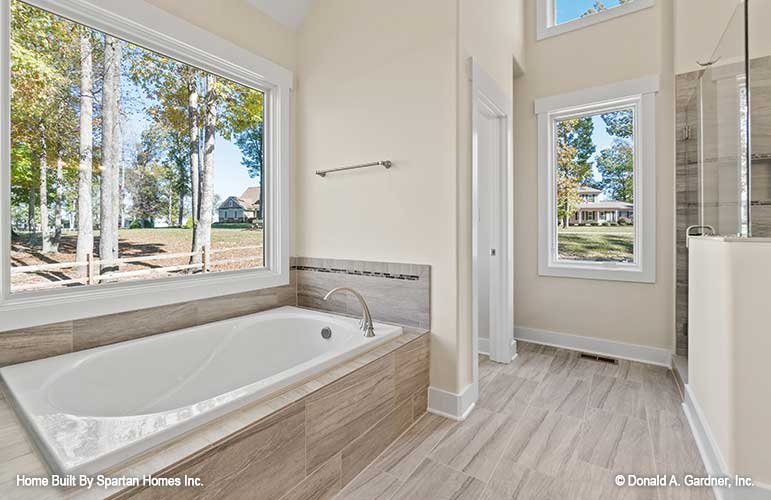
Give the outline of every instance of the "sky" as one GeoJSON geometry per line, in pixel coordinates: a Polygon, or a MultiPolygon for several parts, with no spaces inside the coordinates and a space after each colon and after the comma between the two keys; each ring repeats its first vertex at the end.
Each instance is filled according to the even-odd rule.
{"type": "MultiPolygon", "coordinates": [[[[575,19],[579,17],[594,5],[594,0],[555,0],[556,10],[556,20],[557,24],[563,23],[575,19]]],[[[614,7],[619,5],[618,0],[603,0],[603,4],[608,8],[614,7]]]]}
{"type": "MultiPolygon", "coordinates": [[[[592,139],[596,149],[593,160],[600,154],[602,150],[610,147],[613,141],[613,137],[607,133],[606,125],[601,116],[602,115],[596,115],[591,118],[594,126],[593,130],[592,139]]],[[[595,181],[603,180],[596,166],[596,162],[595,161],[592,168],[595,181]]],[[[605,199],[604,193],[599,199],[605,199]]]]}

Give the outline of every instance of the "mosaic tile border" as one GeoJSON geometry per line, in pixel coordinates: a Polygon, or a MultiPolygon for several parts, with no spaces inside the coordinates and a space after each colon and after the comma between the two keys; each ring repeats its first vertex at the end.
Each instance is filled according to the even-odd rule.
{"type": "Polygon", "coordinates": [[[296,265],[291,266],[291,270],[302,271],[309,271],[325,273],[346,274],[351,275],[362,276],[379,277],[389,279],[394,279],[412,281],[418,281],[421,276],[408,274],[396,274],[380,272],[352,270],[348,269],[315,267],[311,266],[296,265]]]}

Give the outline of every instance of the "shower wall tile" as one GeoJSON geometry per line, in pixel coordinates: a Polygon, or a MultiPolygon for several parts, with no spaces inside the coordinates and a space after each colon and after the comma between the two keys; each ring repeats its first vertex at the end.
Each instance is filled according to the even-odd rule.
{"type": "Polygon", "coordinates": [[[761,157],[771,154],[771,57],[763,57],[750,60],[751,115],[751,138],[752,156],[761,157]]]}
{"type": "Polygon", "coordinates": [[[697,86],[701,72],[697,71],[676,76],[676,309],[676,350],[678,354],[686,354],[687,348],[686,326],[687,322],[688,275],[688,257],[685,234],[687,227],[698,222],[698,194],[696,189],[698,172],[698,131],[697,86]]]}
{"type": "Polygon", "coordinates": [[[361,314],[361,309],[357,300],[350,294],[337,294],[328,301],[323,300],[324,295],[331,289],[343,286],[355,289],[365,297],[373,317],[377,321],[383,321],[426,329],[430,329],[430,266],[426,265],[296,257],[293,261],[293,268],[297,274],[298,305],[302,307],[310,307],[348,315],[357,316],[361,314]]]}

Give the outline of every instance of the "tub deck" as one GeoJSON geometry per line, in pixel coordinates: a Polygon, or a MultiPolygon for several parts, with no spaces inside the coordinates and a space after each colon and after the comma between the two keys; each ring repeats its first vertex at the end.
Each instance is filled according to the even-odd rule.
{"type": "MultiPolygon", "coordinates": [[[[258,401],[220,417],[140,456],[115,470],[104,471],[103,476],[139,478],[146,475],[157,475],[170,470],[181,462],[194,457],[205,455],[226,440],[274,414],[285,409],[363,367],[385,357],[404,346],[427,335],[427,330],[404,327],[402,335],[379,346],[370,351],[283,391],[264,400],[258,401]]],[[[64,499],[103,499],[131,491],[131,487],[119,485],[104,488],[96,487],[89,489],[81,487],[66,488],[50,487],[21,487],[16,485],[18,474],[33,477],[49,476],[50,472],[33,444],[32,439],[18,419],[10,405],[10,401],[4,393],[8,388],[0,389],[0,498],[45,500],[64,499]]],[[[412,406],[425,411],[425,401],[413,401],[412,406]]],[[[414,394],[421,396],[424,391],[422,384],[414,394]]],[[[425,387],[429,383],[425,372],[425,387]]]]}

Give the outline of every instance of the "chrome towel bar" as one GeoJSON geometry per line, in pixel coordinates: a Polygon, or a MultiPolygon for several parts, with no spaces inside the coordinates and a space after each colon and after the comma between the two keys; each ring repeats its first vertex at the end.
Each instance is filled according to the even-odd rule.
{"type": "Polygon", "coordinates": [[[380,161],[369,163],[351,166],[341,167],[332,169],[324,170],[318,170],[314,173],[321,177],[325,177],[329,173],[344,171],[375,166],[382,166],[387,169],[391,168],[392,164],[391,160],[383,160],[385,161],[380,161]]]}

